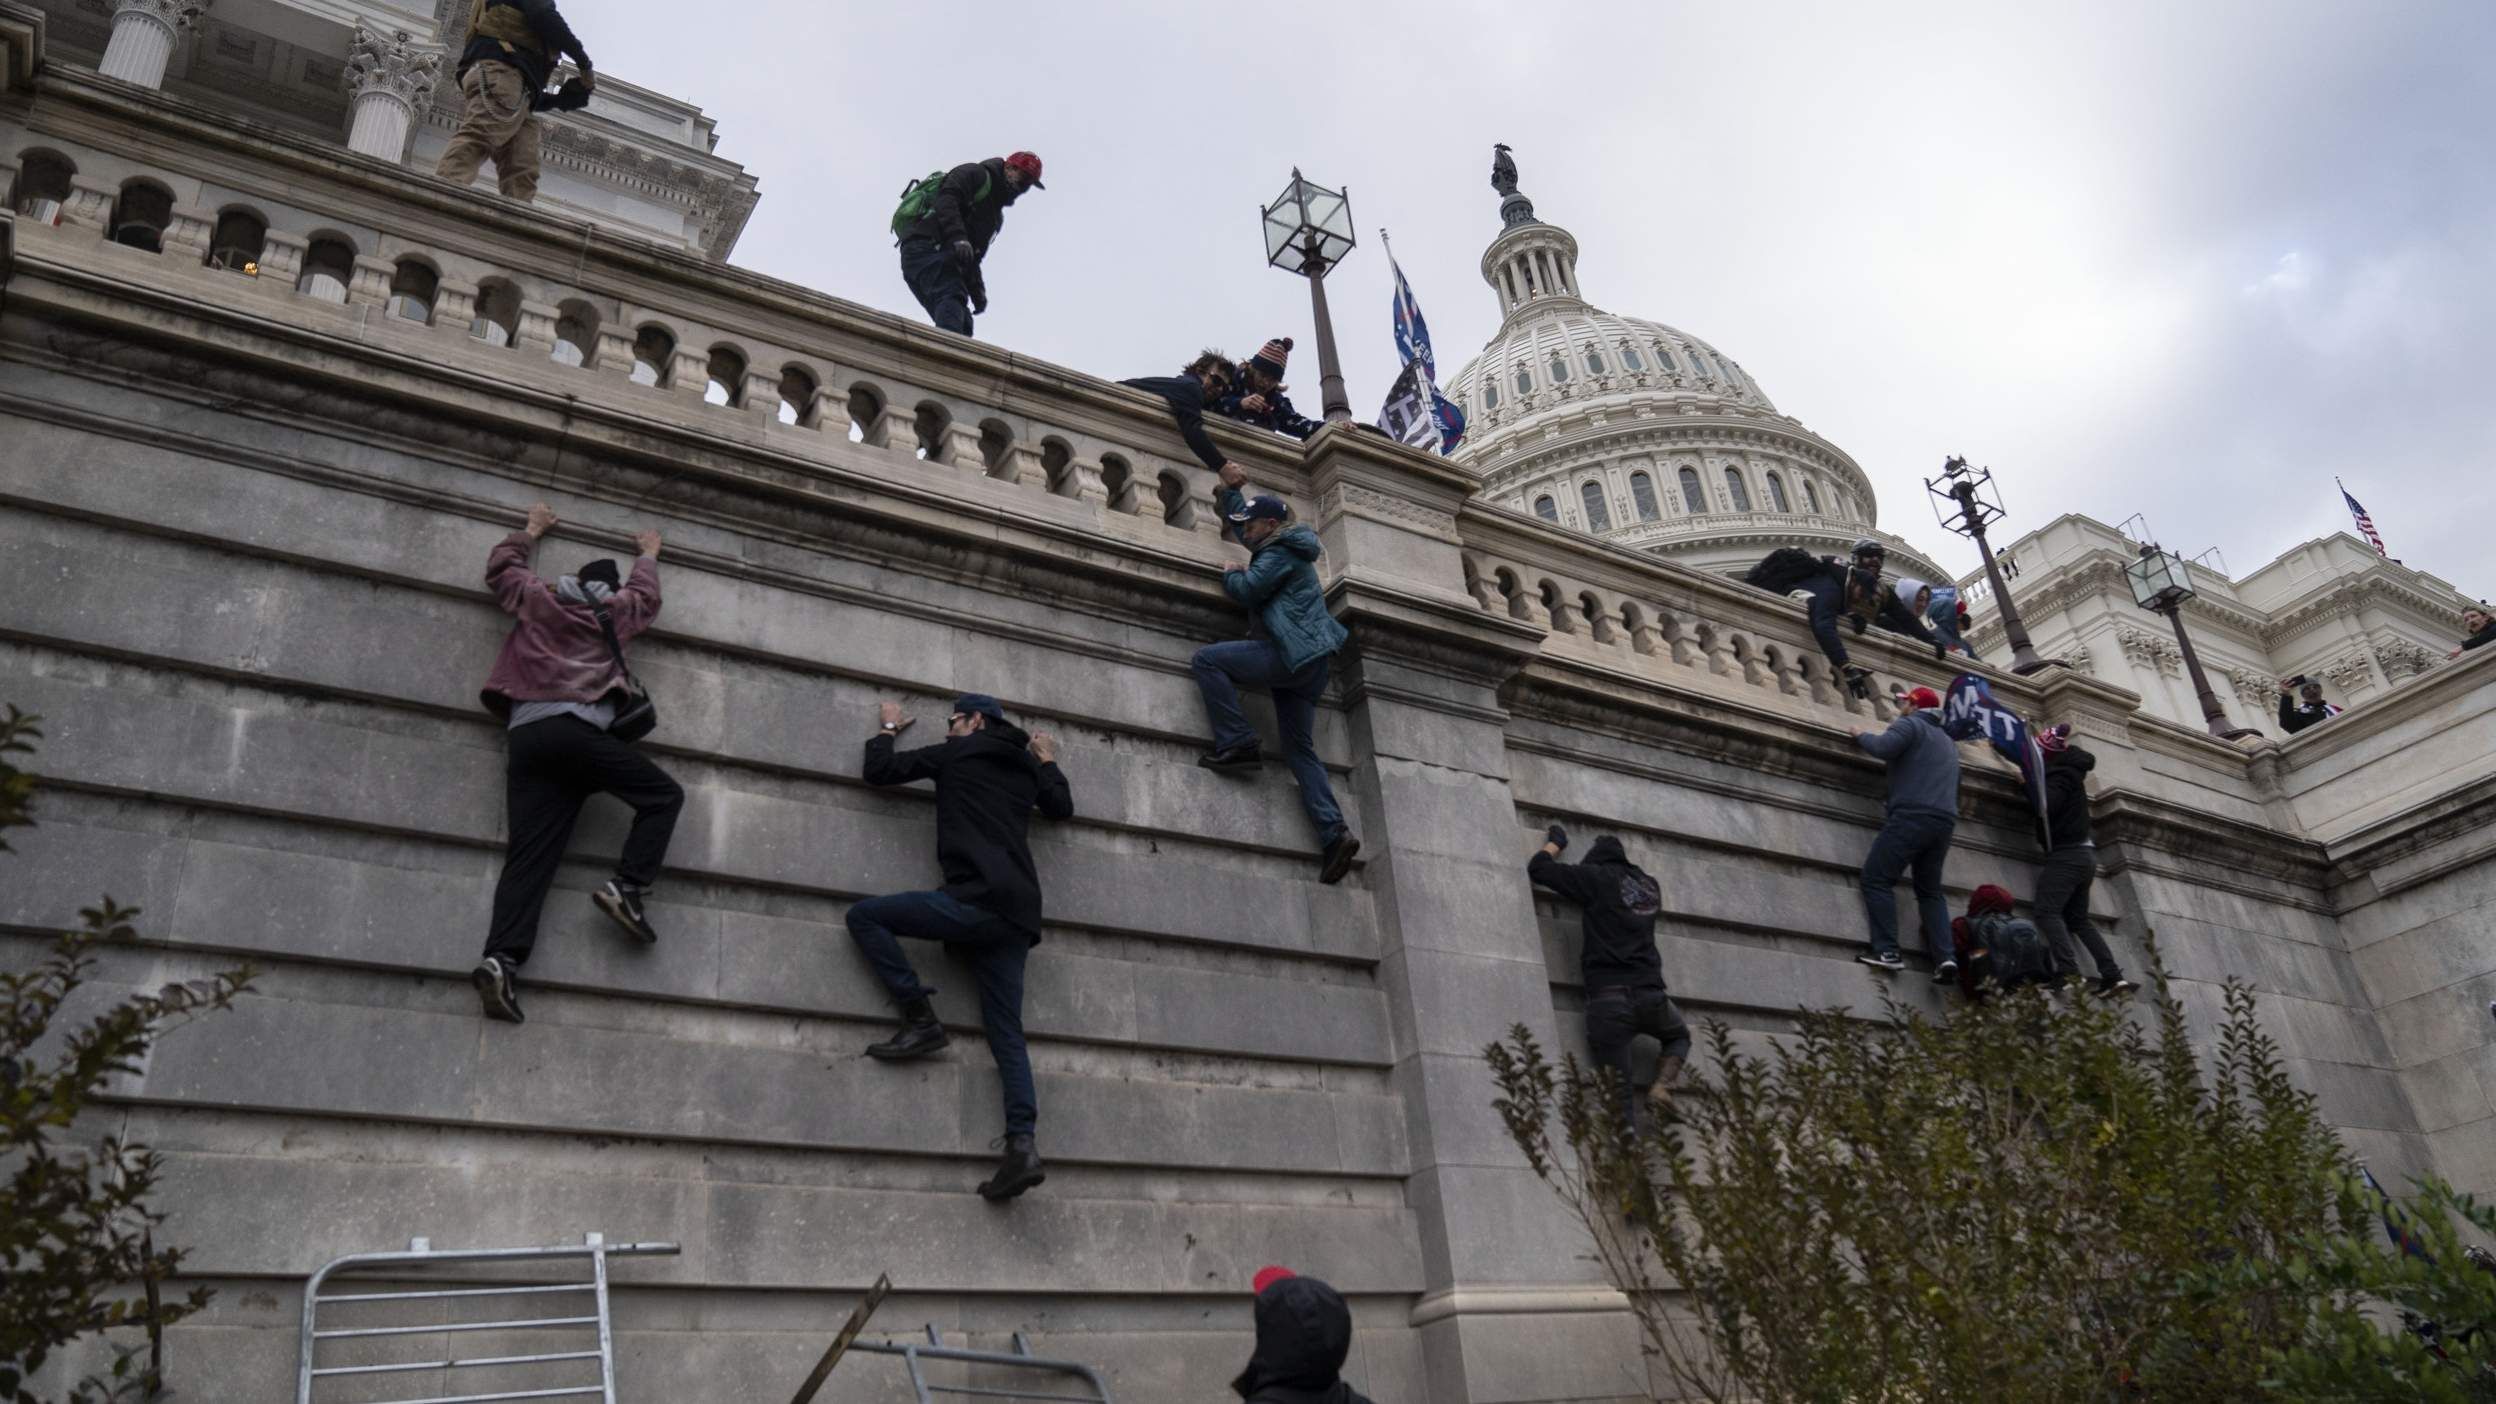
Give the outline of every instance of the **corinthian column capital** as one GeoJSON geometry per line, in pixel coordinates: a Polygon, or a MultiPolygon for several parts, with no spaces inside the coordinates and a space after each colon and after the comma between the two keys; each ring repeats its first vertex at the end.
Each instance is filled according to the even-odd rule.
{"type": "Polygon", "coordinates": [[[439,47],[416,42],[408,31],[378,29],[360,20],[348,50],[342,81],[351,100],[375,94],[390,96],[411,107],[435,85],[443,51],[439,47]]]}
{"type": "Polygon", "coordinates": [[[175,32],[187,29],[197,22],[213,4],[213,0],[111,0],[111,10],[116,23],[129,16],[152,20],[175,32]]]}

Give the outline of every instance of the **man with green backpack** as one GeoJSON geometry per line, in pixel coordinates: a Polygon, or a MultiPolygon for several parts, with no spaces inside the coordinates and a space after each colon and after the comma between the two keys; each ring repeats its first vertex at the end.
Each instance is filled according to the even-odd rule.
{"type": "Polygon", "coordinates": [[[1026,151],[930,173],[906,188],[890,224],[899,246],[902,276],[938,328],[968,337],[973,334],[973,313],[984,313],[988,301],[979,265],[1003,224],[1005,210],[1027,188],[1043,189],[1041,158],[1026,151]]]}

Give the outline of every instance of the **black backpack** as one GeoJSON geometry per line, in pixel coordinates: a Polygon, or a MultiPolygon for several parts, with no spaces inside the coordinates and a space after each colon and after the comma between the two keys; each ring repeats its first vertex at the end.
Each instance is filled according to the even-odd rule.
{"type": "Polygon", "coordinates": [[[1781,547],[1773,551],[1744,575],[1745,583],[1778,594],[1786,594],[1823,571],[1824,564],[1809,552],[1798,547],[1781,547]]]}
{"type": "Polygon", "coordinates": [[[1987,979],[2007,990],[2024,984],[2050,982],[2055,976],[2050,948],[2038,927],[2029,919],[1989,912],[1969,922],[1969,931],[1974,951],[1981,954],[1987,979]]]}

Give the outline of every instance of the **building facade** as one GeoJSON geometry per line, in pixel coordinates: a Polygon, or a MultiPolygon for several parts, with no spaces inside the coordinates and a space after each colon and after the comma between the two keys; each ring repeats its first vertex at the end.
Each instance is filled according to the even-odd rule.
{"type": "MultiPolygon", "coordinates": [[[[2387,558],[2353,535],[2341,533],[2300,545],[2238,579],[2206,564],[2189,568],[2196,595],[2183,606],[2187,630],[2209,682],[2230,721],[2277,739],[2279,683],[2305,675],[2324,682],[2327,700],[2346,707],[2381,698],[2442,666],[2462,635],[2461,611],[2477,603],[2445,581],[2387,558]]],[[[2203,725],[2203,713],[2169,621],[2135,604],[2124,573],[2141,544],[2086,516],[2066,515],[2015,541],[2003,552],[2014,597],[2037,652],[2141,695],[2145,710],[2185,725],[2203,725]]],[[[2000,615],[1990,607],[1991,585],[1980,572],[1959,581],[1975,623],[1970,640],[1989,660],[2004,661],[2009,652],[2000,615]]]]}
{"type": "Polygon", "coordinates": [[[1501,206],[1502,228],[1481,256],[1481,272],[1498,301],[1502,321],[1490,342],[1450,380],[1447,392],[1468,417],[1468,433],[1453,457],[1482,475],[1486,497],[1556,524],[1714,573],[1738,576],[1777,546],[1799,545],[1823,554],[1843,554],[1862,537],[1884,541],[1894,572],[1934,582],[1948,575],[1911,543],[1877,527],[1877,500],[1866,475],[1844,451],[1777,408],[1742,366],[1713,345],[1667,324],[1612,315],[1588,303],[1578,282],[1578,241],[1567,229],[1536,219],[1532,201],[1510,188],[1501,206]]]}
{"type": "MultiPolygon", "coordinates": [[[[38,155],[76,170],[59,218],[0,217],[0,699],[45,717],[39,821],[0,862],[0,964],[20,969],[102,892],[141,909],[142,941],[105,952],[94,993],[141,991],[249,961],[260,975],[235,1008],[172,1032],[73,1129],[132,1136],[163,1157],[160,1233],[217,1303],[168,1337],[169,1382],[187,1398],[289,1398],[304,1279],[329,1259],[429,1238],[441,1248],[664,1239],[682,1254],[618,1264],[614,1343],[626,1401],[707,1404],[785,1397],[878,1273],[897,1284],[875,1328],[1091,1362],[1125,1404],[1217,1399],[1250,1352],[1249,1280],[1272,1262],[1335,1282],[1354,1309],[1351,1381],[1381,1404],[1614,1402],[1652,1392],[1634,1322],[1500,1122],[1482,1049],[1521,1026],[1555,1049],[1584,1044],[1577,924],[1523,878],[1547,824],[1615,835],[1667,884],[1658,943],[1684,1008],[1765,1036],[1801,1005],[1880,1008],[1860,947],[1856,870],[1882,814],[1882,773],[1846,733],[1882,715],[1803,669],[1811,638],[1789,602],[1509,507],[1471,467],[1335,426],[1302,443],[1213,424],[1223,451],[1319,530],[1329,602],[1352,636],[1314,729],[1365,850],[1349,879],[1321,887],[1289,777],[1211,776],[1191,655],[1242,630],[1204,472],[1150,396],[712,260],[706,252],[593,227],[557,245],[536,214],[345,151],[335,135],[262,130],[42,52],[43,14],[0,0],[0,210],[38,155]],[[509,624],[479,584],[486,553],[542,498],[564,519],[538,557],[558,571],[660,529],[666,609],[633,653],[667,720],[646,744],[689,791],[645,947],[616,940],[587,900],[624,828],[612,806],[586,813],[529,970],[529,1022],[486,1024],[468,984],[502,851],[505,735],[475,696],[509,624]],[[842,928],[852,901],[934,882],[930,797],[861,780],[879,699],[931,718],[967,689],[1058,735],[1077,816],[1034,833],[1049,922],[1026,1002],[1050,1181],[1010,1207],[980,1202],[1000,1098],[962,981],[936,997],[961,1050],[898,1070],[860,1057],[891,1012],[842,928]],[[212,215],[211,195],[262,213],[272,270],[334,231],[360,231],[345,288],[217,266],[208,214],[185,214],[150,244],[111,238],[114,197],[141,179],[212,215]],[[517,296],[514,336],[473,330],[489,286],[517,296]],[[427,301],[400,274],[439,271],[427,301]]],[[[2496,651],[2482,650],[2282,744],[2225,747],[2087,672],[2000,680],[2006,705],[2073,721],[2095,751],[2100,920],[2134,968],[2153,934],[2189,1017],[2206,1027],[2231,977],[2251,983],[2294,1075],[2385,1180],[2435,1168],[2482,1195],[2496,1186],[2488,904],[2496,899],[2496,651]]],[[[2029,890],[2038,856],[2015,782],[1972,750],[1948,884],[2029,890]]],[[[321,1346],[325,1365],[522,1353],[449,1329],[321,1346]]],[[[430,1397],[571,1386],[500,1367],[406,1379],[430,1397]]],[[[1875,631],[1854,647],[1883,683],[1937,680],[1931,657],[1875,631]]],[[[823,1399],[897,1398],[889,1361],[850,1360],[823,1399]]],[[[1888,992],[1933,1016],[1941,996],[1913,979],[1888,992]]]]}

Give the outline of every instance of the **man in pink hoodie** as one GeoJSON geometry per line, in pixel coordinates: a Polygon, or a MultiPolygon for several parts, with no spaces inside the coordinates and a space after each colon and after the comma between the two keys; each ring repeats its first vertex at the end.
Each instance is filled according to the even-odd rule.
{"type": "Polygon", "coordinates": [[[601,558],[549,584],[529,568],[536,543],[558,520],[546,503],[531,507],[526,526],[498,542],[489,557],[485,579],[501,608],[516,619],[480,696],[485,707],[508,725],[507,850],[483,958],[472,973],[486,1016],[517,1023],[524,1017],[516,997],[515,975],[534,945],[540,914],[583,804],[593,793],[612,793],[635,813],[615,875],[592,894],[595,904],[632,937],[646,943],[657,940],[642,904],[662,864],[685,794],[677,782],[610,728],[636,698],[619,646],[647,628],[660,610],[657,531],[642,529],[630,580],[620,582],[615,561],[601,558]]]}

